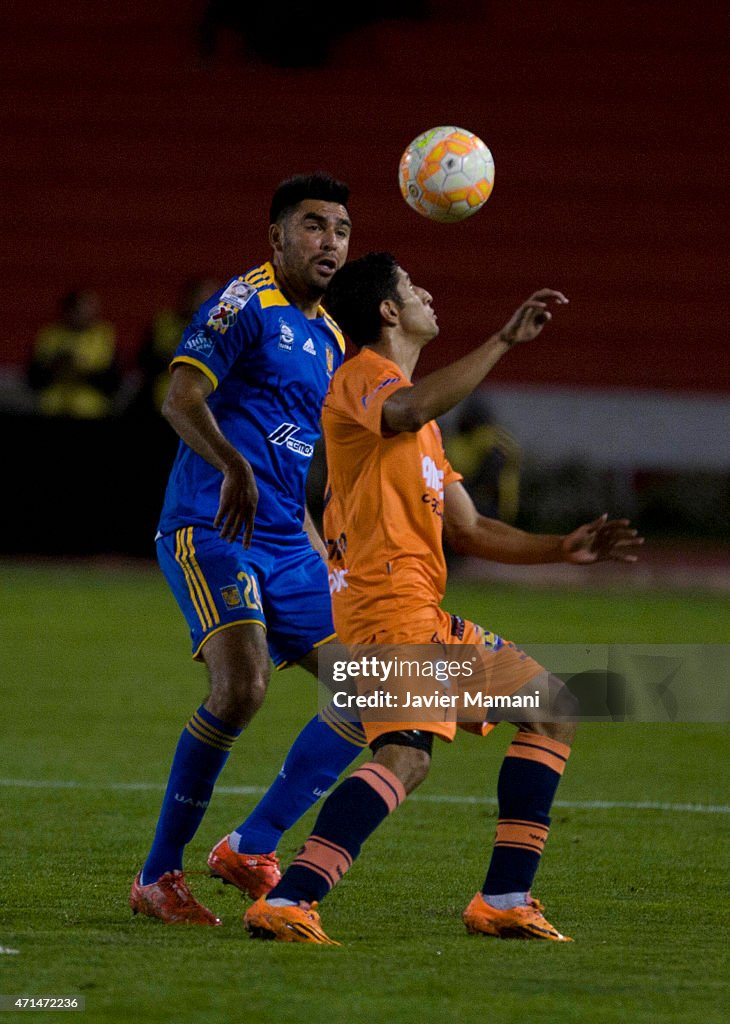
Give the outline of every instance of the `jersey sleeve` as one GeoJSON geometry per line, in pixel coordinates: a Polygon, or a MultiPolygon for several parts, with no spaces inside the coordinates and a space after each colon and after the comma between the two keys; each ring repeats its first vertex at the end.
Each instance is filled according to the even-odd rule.
{"type": "Polygon", "coordinates": [[[447,486],[452,483],[463,481],[463,475],[461,474],[452,467],[445,455],[444,456],[444,486],[447,486]]]}
{"type": "Polygon", "coordinates": [[[255,288],[239,277],[231,280],[224,288],[202,304],[183,333],[181,341],[171,363],[171,367],[182,363],[192,365],[202,371],[216,389],[238,357],[257,341],[261,332],[261,309],[255,288]]]}
{"type": "Polygon", "coordinates": [[[383,436],[382,425],[382,411],[385,401],[400,388],[412,386],[408,380],[400,373],[395,365],[368,367],[359,365],[355,371],[355,359],[336,374],[331,391],[327,398],[326,403],[332,411],[338,412],[378,436],[383,436]]]}

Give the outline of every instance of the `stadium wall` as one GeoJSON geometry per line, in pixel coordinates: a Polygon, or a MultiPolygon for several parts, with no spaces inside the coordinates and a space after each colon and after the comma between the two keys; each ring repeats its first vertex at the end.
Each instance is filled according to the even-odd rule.
{"type": "MultiPolygon", "coordinates": [[[[54,316],[57,298],[70,286],[87,282],[101,291],[106,316],[118,324],[124,358],[131,363],[143,328],[156,309],[173,301],[181,280],[198,271],[225,279],[265,253],[266,211],[272,184],[295,170],[324,166],[353,183],[354,251],[391,247],[437,298],[448,354],[460,352],[502,319],[534,286],[555,285],[570,295],[572,306],[539,345],[516,352],[494,373],[496,382],[728,391],[730,380],[724,337],[724,295],[717,258],[727,243],[727,196],[719,103],[725,63],[721,45],[724,4],[679,2],[615,3],[567,0],[551,5],[550,19],[536,0],[503,3],[435,4],[431,21],[383,21],[339,41],[326,68],[286,70],[242,58],[238,38],[224,33],[217,57],[205,65],[196,55],[194,27],[204,5],[132,0],[121,6],[78,0],[65,5],[9,0],[1,11],[2,69],[0,76],[0,206],[6,239],[1,262],[6,311],[3,328],[3,362],[24,363],[37,327],[54,316]],[[398,156],[411,137],[434,123],[457,122],[480,133],[494,150],[497,170],[495,193],[481,215],[456,227],[428,224],[405,207],[394,185],[398,156]]],[[[424,368],[444,358],[435,345],[424,368]]]]}

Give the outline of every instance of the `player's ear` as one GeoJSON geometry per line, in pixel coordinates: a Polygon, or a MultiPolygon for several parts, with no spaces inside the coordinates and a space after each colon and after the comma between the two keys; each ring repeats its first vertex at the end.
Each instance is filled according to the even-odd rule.
{"type": "Polygon", "coordinates": [[[380,304],[379,308],[381,317],[387,326],[393,326],[397,324],[399,320],[400,308],[392,299],[386,297],[380,304]]]}
{"type": "Polygon", "coordinates": [[[282,225],[278,221],[269,226],[269,241],[271,246],[274,251],[278,252],[282,252],[282,225]]]}

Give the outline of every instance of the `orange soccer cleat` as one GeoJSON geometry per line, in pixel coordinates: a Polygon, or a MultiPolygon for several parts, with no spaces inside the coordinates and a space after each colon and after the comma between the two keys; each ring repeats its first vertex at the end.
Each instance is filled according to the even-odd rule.
{"type": "Polygon", "coordinates": [[[195,899],[188,888],[182,870],[173,870],[162,875],[156,882],[145,885],[141,885],[141,872],[135,877],[129,897],[129,905],[134,915],[138,913],[157,918],[166,923],[219,926],[223,922],[207,908],[195,899]]]}
{"type": "Polygon", "coordinates": [[[295,942],[339,946],[339,943],[329,938],[321,927],[320,916],[316,911],[317,903],[306,905],[271,906],[262,896],[246,912],[243,919],[245,928],[252,938],[285,942],[295,942]]]}
{"type": "Polygon", "coordinates": [[[224,883],[233,885],[255,900],[269,892],[281,879],[279,860],[275,852],[268,854],[255,854],[237,853],[232,850],[229,843],[229,836],[225,836],[213,849],[209,855],[207,862],[213,876],[221,878],[224,883]]]}
{"type": "Polygon", "coordinates": [[[473,934],[482,934],[507,939],[540,939],[561,942],[569,942],[574,941],[556,930],[542,915],[543,906],[538,900],[530,897],[530,904],[506,910],[498,910],[487,903],[479,891],[470,902],[463,914],[463,919],[468,931],[473,934]]]}

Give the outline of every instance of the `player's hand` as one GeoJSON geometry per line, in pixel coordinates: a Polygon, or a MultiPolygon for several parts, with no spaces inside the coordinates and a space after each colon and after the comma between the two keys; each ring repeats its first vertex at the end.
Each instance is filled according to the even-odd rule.
{"type": "Polygon", "coordinates": [[[644,538],[639,536],[637,530],[632,528],[628,519],[610,520],[605,514],[592,522],[585,524],[563,538],[562,545],[564,561],[576,564],[590,564],[601,561],[610,560],[626,562],[636,562],[638,557],[633,551],[644,543],[644,538]]]}
{"type": "Polygon", "coordinates": [[[541,289],[533,294],[527,301],[523,303],[499,333],[500,339],[511,347],[517,344],[533,340],[540,332],[546,323],[553,319],[549,307],[549,303],[567,304],[569,300],[561,292],[550,289],[541,289]]]}
{"type": "Polygon", "coordinates": [[[258,491],[253,471],[247,460],[242,458],[230,464],[225,470],[220,492],[219,506],[214,522],[214,527],[219,530],[222,539],[233,542],[244,527],[243,546],[248,548],[251,542],[258,499],[258,491]]]}

